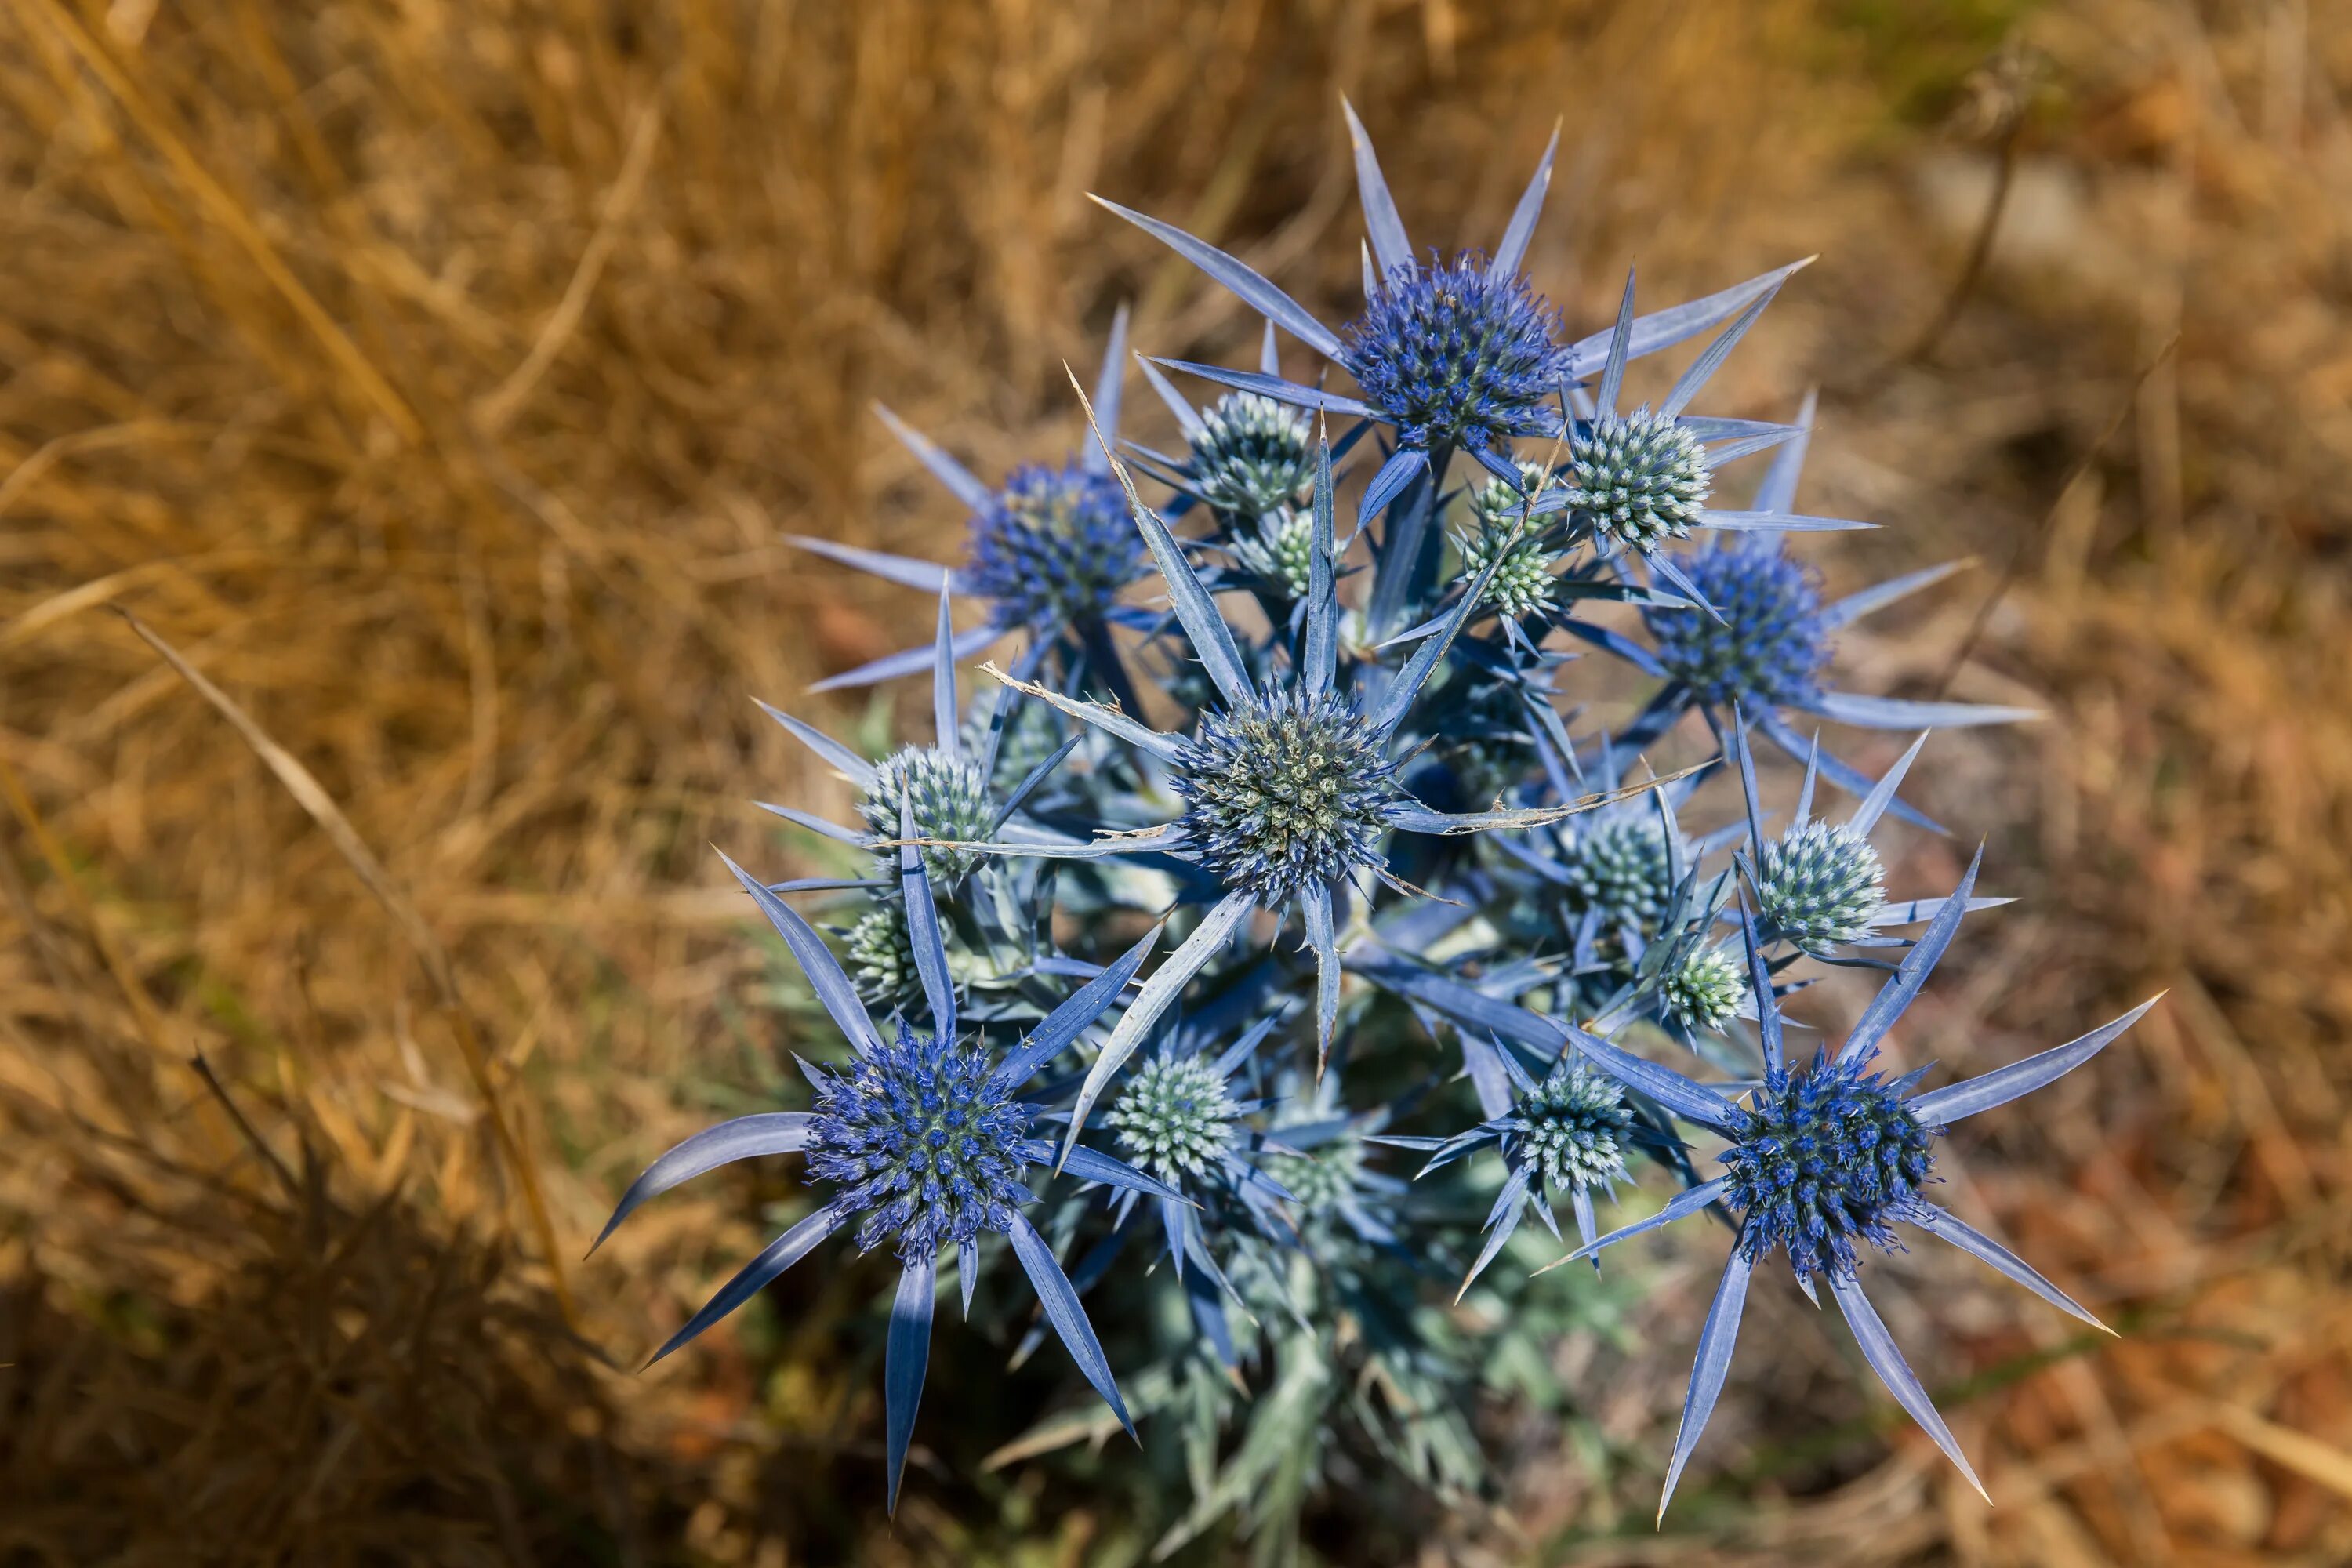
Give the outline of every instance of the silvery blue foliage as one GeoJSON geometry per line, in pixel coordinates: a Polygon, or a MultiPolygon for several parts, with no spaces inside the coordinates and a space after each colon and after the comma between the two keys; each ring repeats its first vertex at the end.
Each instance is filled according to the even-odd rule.
{"type": "Polygon", "coordinates": [[[798,1152],[826,1194],[663,1348],[692,1339],[837,1229],[900,1259],[885,1365],[887,1493],[893,1503],[922,1384],[940,1265],[951,1260],[963,1293],[1010,1251],[1041,1306],[1013,1360],[1057,1337],[1101,1400],[1046,1419],[1003,1452],[1026,1456],[1134,1428],[1184,1495],[1156,1523],[1164,1551],[1222,1529],[1286,1559],[1318,1489],[1390,1468],[1442,1499],[1486,1485],[1475,1411],[1495,1391],[1562,1409],[1572,1395],[1540,1370],[1598,1290],[1641,1291],[1640,1269],[1595,1273],[1616,1243],[1707,1210],[1735,1229],[1668,1469],[1669,1496],[1724,1384],[1752,1272],[1777,1255],[1809,1295],[1826,1282],[1876,1375],[1965,1471],[1966,1463],[1861,1289],[1873,1259],[1910,1233],[1939,1235],[2067,1312],[2086,1311],[1933,1198],[1941,1130],[2084,1064],[2146,1009],[2027,1061],[1924,1092],[1928,1070],[1897,1071],[1894,1031],[1967,916],[2008,900],[1975,896],[1975,866],[1948,891],[1890,894],[1889,821],[1933,827],[1898,792],[1928,735],[1874,780],[1823,746],[1818,725],[1927,731],[2028,717],[2022,710],[1858,695],[1836,660],[1841,628],[1945,576],[1938,567],[1829,599],[1801,536],[1865,525],[1794,510],[1813,405],[1783,423],[1689,412],[1794,267],[1643,315],[1630,278],[1611,324],[1576,340],[1525,268],[1552,159],[1549,149],[1492,253],[1415,253],[1351,110],[1367,237],[1362,309],[1334,330],[1243,262],[1160,221],[1114,206],[1266,318],[1255,370],[1147,358],[1140,368],[1177,429],[1162,452],[1120,434],[1126,313],[1089,398],[1089,444],[991,488],[885,409],[883,420],[971,513],[965,561],[955,568],[813,540],[808,549],[938,596],[929,642],[828,684],[929,674],[933,739],[876,761],[771,708],[854,791],[861,826],[777,805],[779,817],[842,844],[870,873],[766,884],[738,872],[848,1044],[847,1058],[809,1068],[812,1105],[726,1122],[667,1153],[628,1190],[614,1217],[729,1160],[798,1152]],[[1843,1042],[1792,1058],[1783,1013],[1826,964],[1876,973],[1882,988],[1843,1042]],[[1652,683],[1613,731],[1585,722],[1579,658],[1596,648],[1652,683]],[[1706,342],[1654,402],[1628,401],[1630,363],[1697,337],[1706,342]],[[1788,816],[1770,810],[1752,735],[1802,765],[1788,816]],[[1602,1235],[1600,1206],[1646,1183],[1673,1193],[1651,1216],[1602,1235]],[[967,706],[958,665],[1015,634],[1019,650],[967,706]],[[830,900],[847,968],[784,896],[830,900]],[[1856,802],[1840,821],[1815,811],[1822,780],[1856,802]],[[1286,376],[1280,333],[1326,363],[1286,376]],[[1169,373],[1218,389],[1198,407],[1169,373]],[[1347,527],[1336,495],[1362,479],[1347,527]]]}

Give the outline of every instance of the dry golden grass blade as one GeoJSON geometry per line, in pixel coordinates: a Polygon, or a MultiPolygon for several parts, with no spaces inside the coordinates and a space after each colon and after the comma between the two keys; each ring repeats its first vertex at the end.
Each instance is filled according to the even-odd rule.
{"type": "MultiPolygon", "coordinates": [[[[232,725],[278,781],[325,834],[342,858],[403,931],[433,985],[500,1150],[522,1194],[561,1310],[569,1323],[575,1316],[565,1268],[538,1174],[504,1108],[490,1063],[462,996],[447,952],[404,890],[358,834],[335,801],[300,762],[284,750],[235,701],[134,614],[116,609],[134,632],[232,725]]],[[[13,776],[0,773],[0,784],[13,776]]]]}
{"type": "Polygon", "coordinates": [[[256,268],[315,336],[338,368],[388,422],[404,443],[418,442],[425,433],[415,414],[290,269],[245,206],[207,171],[164,110],[58,0],[35,0],[47,20],[108,89],[172,167],[210,218],[233,237],[256,268]]]}

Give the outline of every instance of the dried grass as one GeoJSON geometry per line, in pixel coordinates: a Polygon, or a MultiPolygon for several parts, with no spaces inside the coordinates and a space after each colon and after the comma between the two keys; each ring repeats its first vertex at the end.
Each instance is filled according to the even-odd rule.
{"type": "MultiPolygon", "coordinates": [[[[1887,363],[1944,306],[1997,165],[1958,81],[1996,32],[1846,5],[1073,5],[628,7],[17,2],[0,21],[0,1562],[920,1561],[961,1550],[953,1482],[877,1537],[865,1276],[789,1282],[787,1306],[642,1379],[625,1371],[754,1239],[766,1173],[678,1193],[584,1266],[574,1260],[623,1178],[669,1138],[774,1083],[766,972],[705,842],[780,863],[806,846],[759,838],[748,797],[833,798],[748,704],[921,635],[920,605],[789,556],[783,531],[939,552],[957,522],[863,412],[882,395],[990,471],[1080,432],[1058,380],[1127,294],[1155,346],[1228,352],[1238,313],[1082,202],[1096,188],[1237,240],[1303,296],[1345,297],[1354,268],[1339,88],[1385,135],[1391,181],[1433,237],[1490,235],[1555,113],[1569,134],[1538,272],[1581,321],[1630,256],[1661,297],[1820,248],[1726,389],[1761,410],[1807,375],[1825,383],[1819,497],[1893,521],[1838,570],[2028,544],[1959,692],[2041,691],[2056,723],[1949,751],[1941,784],[1954,819],[1990,826],[2021,914],[1986,923],[1907,1049],[1967,1066],[2018,1053],[2167,983],[2176,998],[2091,1078],[1955,1148],[1956,1198],[2134,1325],[2124,1343],[2086,1351],[1968,1272],[1922,1255],[1893,1320],[1937,1377],[1994,1373],[1956,1418],[2002,1507],[1988,1515],[1855,1391],[1835,1339],[1779,1303],[1724,1412],[1717,1486],[1657,1539],[1642,1523],[1692,1335],[1564,1348],[1592,1378],[1589,1432],[1524,1434],[1509,1521],[1465,1521],[1443,1552],[1599,1562],[2337,1563],[2351,1555],[2344,1100],[2352,1014],[2352,351],[2345,302],[2352,31],[2330,0],[2189,12],[2154,0],[2070,0],[2018,26],[2042,65],[1985,269],[1924,362],[1887,363]],[[132,610],[308,775],[382,876],[375,887],[250,744],[108,606],[132,610]],[[2053,512],[2053,489],[2124,400],[2131,417],[2053,512]]],[[[1924,691],[1975,615],[1982,574],[1874,652],[1924,691]]],[[[1097,1524],[1075,1507],[1038,1551],[1078,1562],[1097,1524]]]]}

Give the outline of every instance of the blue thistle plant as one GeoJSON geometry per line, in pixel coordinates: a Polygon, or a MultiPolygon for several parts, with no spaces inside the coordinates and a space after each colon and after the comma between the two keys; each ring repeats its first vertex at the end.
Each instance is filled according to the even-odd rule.
{"type": "MultiPolygon", "coordinates": [[[[951,591],[984,603],[988,619],[952,640],[955,660],[971,658],[1016,631],[1026,631],[1036,647],[1055,649],[1066,675],[1085,671],[1125,702],[1135,701],[1134,687],[1109,632],[1114,624],[1150,632],[1157,620],[1118,605],[1118,595],[1148,564],[1125,519],[1122,498],[1102,453],[1088,447],[1062,466],[1034,463],[1017,468],[1001,489],[992,489],[950,455],[878,402],[874,412],[927,470],[969,510],[967,560],[961,568],[802,535],[784,536],[793,545],[864,572],[935,595],[951,591]]],[[[1115,439],[1121,403],[1128,315],[1123,305],[1115,316],[1095,396],[1104,427],[1115,439]]],[[[867,685],[923,670],[932,660],[929,644],[882,657],[814,685],[814,691],[867,685]]]]}
{"type": "Polygon", "coordinates": [[[1158,937],[1156,930],[1056,1009],[1013,1054],[999,1058],[959,1037],[955,989],[922,856],[912,840],[910,808],[902,805],[898,868],[910,942],[933,1027],[919,1034],[901,1016],[877,1028],[836,960],[805,919],[730,859],[725,863],[776,930],[855,1057],[847,1073],[803,1065],[815,1092],[815,1110],[741,1116],[689,1138],[657,1159],[629,1186],[597,1239],[599,1244],[644,1203],[694,1177],[740,1159],[803,1152],[811,1183],[831,1184],[834,1193],[747,1265],[654,1354],[656,1362],[695,1339],[853,1221],[861,1252],[892,1241],[902,1262],[886,1359],[887,1487],[892,1511],[926,1373],[939,1259],[952,1247],[967,1311],[977,1279],[982,1235],[1003,1236],[1020,1261],[1044,1311],[1088,1382],[1132,1436],[1132,1423],[1076,1291],[1023,1207],[1034,1200],[1024,1180],[1028,1166],[1045,1163],[1106,1186],[1181,1202],[1174,1189],[1111,1156],[1073,1146],[1055,1163],[1053,1144],[1026,1136],[1038,1107],[1017,1097],[1034,1077],[1089,1028],[1114,1002],[1158,937]]]}
{"type": "Polygon", "coordinates": [[[1901,1223],[1948,1240],[2063,1310],[2103,1331],[2105,1325],[2015,1255],[1923,1195],[1933,1180],[1933,1138],[1953,1122],[2011,1101],[2086,1063],[2152,1007],[2158,997],[2064,1046],[1939,1089],[1916,1093],[1925,1068],[1890,1081],[1873,1069],[1881,1045],[1946,951],[1968,907],[1978,868],[1973,860],[1962,881],[1834,1053],[1823,1046],[1806,1070],[1794,1071],[1784,1059],[1782,1023],[1753,921],[1741,917],[1767,1071],[1746,1102],[1565,1024],[1554,1026],[1590,1063],[1675,1115],[1725,1138],[1727,1174],[1687,1187],[1656,1215],[1588,1243],[1559,1261],[1571,1262],[1720,1203],[1732,1208],[1738,1231],[1706,1321],[1659,1509],[1660,1518],[1724,1385],[1753,1267],[1777,1250],[1786,1255],[1800,1286],[1811,1295],[1816,1277],[1826,1281],[1869,1363],[1886,1388],[1981,1493],[1976,1476],[1861,1288],[1862,1244],[1885,1250],[1897,1245],[1894,1226],[1901,1223]]]}
{"type": "Polygon", "coordinates": [[[1240,261],[1156,220],[1118,209],[1266,318],[1255,371],[1144,358],[1141,370],[1182,436],[1165,456],[1118,434],[1124,314],[1090,403],[1094,447],[989,487],[884,409],[881,417],[971,512],[968,554],[956,568],[812,541],[813,551],[940,595],[931,640],[827,684],[930,673],[933,734],[875,762],[772,708],[776,721],[856,787],[853,823],[768,808],[871,857],[871,874],[746,885],[851,1047],[846,1063],[808,1068],[813,1108],[741,1118],[680,1144],[630,1186],[613,1219],[728,1160],[802,1152],[816,1203],[663,1349],[688,1342],[838,1230],[900,1261],[885,1364],[887,1482],[892,1504],[924,1380],[939,1270],[951,1258],[966,1300],[998,1237],[1020,1260],[1043,1312],[1008,1334],[1014,1365],[1057,1337],[1097,1394],[999,1450],[993,1464],[1152,1421],[1178,1448],[1192,1499],[1146,1525],[1168,1553],[1223,1521],[1272,1558],[1295,1549],[1310,1492],[1332,1480],[1375,1497],[1374,1466],[1450,1504],[1485,1486],[1474,1418],[1481,1388],[1536,1389],[1547,1413],[1576,1397],[1540,1369],[1551,1336],[1590,1318],[1592,1291],[1495,1267],[1531,1215],[1555,1239],[1573,1215],[1576,1260],[1703,1209],[1735,1227],[1664,1489],[1669,1497],[1723,1386],[1751,1274],[1776,1255],[1809,1296],[1826,1281],[1879,1379],[1967,1468],[1861,1288],[1874,1256],[1914,1230],[1939,1235],[2069,1312],[2081,1308],[1934,1201],[1939,1131],[2088,1061],[2146,1007],[2056,1050],[1944,1089],[1883,1065],[1887,1037],[1979,899],[1974,864],[1948,897],[1890,898],[1885,818],[1927,819],[1898,797],[1927,736],[1875,779],[1826,752],[1806,721],[1914,731],[2024,718],[2023,710],[1857,695],[1832,672],[1843,628],[1946,576],[1940,566],[1829,598],[1799,536],[1864,524],[1795,510],[1814,401],[1784,424],[1692,412],[1794,267],[1642,316],[1630,275],[1610,329],[1573,342],[1524,265],[1549,180],[1549,148],[1492,254],[1414,251],[1353,110],[1347,110],[1367,234],[1362,310],[1333,330],[1240,261]],[[1843,1042],[1791,1060],[1781,1007],[1827,963],[1877,975],[1882,988],[1843,1042]],[[1581,728],[1573,637],[1632,663],[1657,685],[1616,732],[1581,728]],[[1654,1165],[1682,1189],[1656,1217],[1601,1235],[1595,1205],[1654,1165]],[[962,710],[956,665],[1010,632],[1027,637],[989,700],[962,710]],[[1793,814],[1771,819],[1749,745],[1759,734],[1804,768],[1793,814]],[[1661,397],[1628,394],[1632,362],[1685,341],[1696,352],[1661,397]],[[1370,434],[1356,525],[1340,542],[1334,469],[1370,434]],[[1276,328],[1314,349],[1350,394],[1284,374],[1276,328]],[[801,892],[839,910],[840,961],[780,896],[801,892]],[[1746,507],[1727,505],[1729,463],[1770,453],[1746,507]],[[1717,812],[1701,786],[1736,766],[1741,805],[1717,812]],[[1426,1155],[1420,1186],[1381,1167],[1398,1145],[1426,1155]],[[985,605],[985,625],[955,633],[949,590],[985,605]],[[1815,810],[1822,779],[1859,802],[1842,821],[1815,810]],[[1217,388],[1203,408],[1177,391],[1171,369],[1217,388]],[[1451,1029],[1461,1071],[1425,1052],[1451,1029]],[[1707,1082],[1649,1060],[1671,1047],[1707,1082]]]}

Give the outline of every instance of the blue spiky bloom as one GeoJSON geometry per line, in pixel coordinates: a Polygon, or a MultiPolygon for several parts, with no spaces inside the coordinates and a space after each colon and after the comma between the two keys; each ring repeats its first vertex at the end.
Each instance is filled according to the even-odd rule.
{"type": "Polygon", "coordinates": [[[861,1251],[895,1237],[902,1258],[929,1257],[946,1246],[971,1244],[982,1232],[1008,1233],[1017,1206],[1029,1199],[1022,1146],[1031,1117],[1005,1085],[991,1082],[991,1059],[980,1049],[913,1030],[900,1019],[894,1036],[845,1075],[814,1068],[815,1109],[807,1131],[807,1167],[811,1179],[836,1184],[835,1206],[848,1215],[862,1215],[856,1237],[861,1251]]]}
{"type": "Polygon", "coordinates": [[[1808,951],[1854,942],[1868,935],[1885,902],[1885,868],[1876,848],[1849,825],[1806,820],[1766,846],[1759,858],[1757,884],[1759,911],[1769,928],[1808,951]]]}
{"type": "Polygon", "coordinates": [[[1655,924],[1673,891],[1672,863],[1664,827],[1651,816],[1619,814],[1597,817],[1587,830],[1564,837],[1557,858],[1571,913],[1598,912],[1609,924],[1641,929],[1655,924]]]}
{"type": "Polygon", "coordinates": [[[1704,520],[1712,477],[1706,450],[1682,422],[1643,407],[1628,414],[1607,412],[1576,428],[1568,442],[1564,500],[1570,525],[1607,543],[1645,552],[1661,543],[1685,538],[1704,520]]]}
{"type": "Polygon", "coordinates": [[[1188,481],[1197,494],[1217,510],[1244,518],[1259,518],[1284,509],[1304,508],[1312,487],[1316,458],[1311,419],[1306,413],[1258,394],[1236,392],[1224,395],[1200,414],[1197,427],[1189,434],[1188,481]]]}
{"type": "Polygon", "coordinates": [[[1889,1252],[1899,1247],[1892,1225],[1916,1216],[1933,1165],[1932,1134],[1901,1103],[1906,1082],[1885,1080],[1873,1068],[1875,1051],[1833,1060],[1823,1048],[1804,1072],[1777,1067],[1727,1130],[1733,1143],[1720,1158],[1730,1172],[1727,1199],[1742,1217],[1739,1246],[1751,1263],[1781,1249],[1798,1275],[1853,1276],[1858,1242],[1889,1252]]]}
{"type": "Polygon", "coordinates": [[[989,509],[976,513],[971,521],[967,561],[958,583],[991,602],[1001,625],[1055,627],[1103,618],[1116,603],[1119,591],[1147,566],[1146,553],[1127,517],[1120,488],[1108,476],[1075,462],[1057,468],[1031,464],[1013,472],[989,509]]]}
{"type": "Polygon", "coordinates": [[[1239,1139],[1239,1105],[1213,1064],[1196,1056],[1154,1056],[1131,1077],[1106,1120],[1132,1162],[1171,1183],[1201,1176],[1226,1155],[1239,1139]]]}
{"type": "MultiPolygon", "coordinates": [[[[996,826],[999,805],[990,786],[984,762],[978,754],[930,746],[908,746],[879,763],[856,803],[861,816],[877,835],[887,838],[897,829],[903,807],[919,837],[939,840],[972,840],[985,838],[996,826]]],[[[925,860],[932,874],[950,883],[962,877],[978,863],[978,857],[953,848],[926,848],[925,860]]]]}
{"type": "Polygon", "coordinates": [[[1395,798],[1392,764],[1381,738],[1351,702],[1340,697],[1285,687],[1222,712],[1205,713],[1193,734],[1178,744],[1171,783],[1188,805],[1179,826],[1204,865],[1264,905],[1285,903],[1312,883],[1329,883],[1377,860],[1376,846],[1388,826],[1383,808],[1395,798]]]}
{"type": "Polygon", "coordinates": [[[1426,262],[1409,262],[1389,268],[1360,317],[1342,330],[1343,363],[1363,389],[1366,401],[1396,427],[1402,446],[1428,449],[1445,445],[1495,448],[1543,423],[1535,416],[1570,375],[1571,355],[1560,343],[1559,314],[1518,270],[1497,275],[1484,252],[1466,251],[1447,261],[1433,250],[1426,262]]]}
{"type": "Polygon", "coordinates": [[[1821,678],[1831,651],[1830,625],[1823,616],[1817,574],[1773,544],[1747,544],[1702,552],[1685,558],[1685,571],[1715,611],[1644,606],[1643,618],[1654,642],[1657,662],[1701,704],[1727,708],[1737,701],[1751,709],[1807,705],[1821,694],[1821,678]]]}

